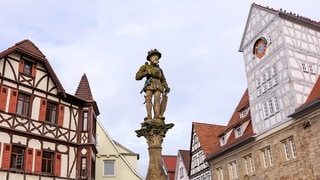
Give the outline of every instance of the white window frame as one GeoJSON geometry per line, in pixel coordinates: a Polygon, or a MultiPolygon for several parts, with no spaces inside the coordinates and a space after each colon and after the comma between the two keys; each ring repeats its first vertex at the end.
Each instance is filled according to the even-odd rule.
{"type": "Polygon", "coordinates": [[[266,147],[261,149],[260,151],[261,151],[263,163],[265,168],[267,168],[273,166],[273,164],[274,164],[271,150],[270,146],[268,146],[266,147]]]}
{"type": "Polygon", "coordinates": [[[247,175],[253,174],[254,170],[253,169],[253,163],[252,156],[253,155],[249,154],[243,157],[246,169],[246,171],[247,175]]]}
{"type": "Polygon", "coordinates": [[[238,138],[243,135],[243,125],[242,124],[236,128],[235,129],[235,138],[238,138]]]}
{"type": "Polygon", "coordinates": [[[229,172],[230,178],[231,179],[237,179],[239,178],[237,166],[237,162],[235,161],[233,161],[228,164],[230,173],[229,172]]]}
{"type": "Polygon", "coordinates": [[[297,158],[297,154],[295,144],[293,137],[289,137],[291,138],[288,138],[282,141],[283,146],[284,150],[284,153],[286,161],[290,161],[289,160],[297,158]]]}
{"type": "Polygon", "coordinates": [[[224,135],[220,137],[220,146],[222,146],[226,144],[226,135],[224,135]]]}

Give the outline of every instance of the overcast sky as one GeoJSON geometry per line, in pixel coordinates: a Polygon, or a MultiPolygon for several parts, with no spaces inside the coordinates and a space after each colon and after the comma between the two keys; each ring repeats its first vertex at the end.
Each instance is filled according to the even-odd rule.
{"type": "MultiPolygon", "coordinates": [[[[201,0],[197,1],[189,0],[72,0],[65,1],[47,0],[11,0],[1,2],[0,41],[0,51],[4,50],[18,42],[25,39],[31,40],[46,56],[68,94],[74,94],[79,83],[81,76],[86,73],[92,90],[93,96],[97,103],[100,111],[99,119],[112,138],[136,153],[140,153],[139,167],[138,171],[142,176],[146,176],[149,158],[145,139],[136,137],[135,130],[140,129],[140,124],[146,115],[143,95],[139,94],[144,82],[135,80],[135,74],[140,66],[145,63],[147,51],[156,47],[162,54],[160,65],[164,71],[170,88],[167,110],[165,114],[166,123],[175,123],[174,127],[168,131],[163,143],[163,154],[176,156],[178,149],[189,149],[192,122],[199,122],[226,125],[247,86],[242,53],[238,51],[252,1],[246,0],[201,0]]],[[[318,21],[320,20],[319,8],[320,2],[312,0],[256,0],[255,3],[278,10],[281,8],[318,21]]]]}

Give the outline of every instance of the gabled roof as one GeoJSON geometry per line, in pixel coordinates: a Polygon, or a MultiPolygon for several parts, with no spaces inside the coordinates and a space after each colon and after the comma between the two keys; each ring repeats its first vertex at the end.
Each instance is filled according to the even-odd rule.
{"type": "Polygon", "coordinates": [[[169,180],[174,180],[175,176],[175,172],[177,159],[177,156],[173,155],[162,155],[162,157],[164,165],[169,177],[169,180]]]}
{"type": "Polygon", "coordinates": [[[190,168],[190,151],[188,150],[178,150],[179,153],[182,159],[182,160],[187,172],[189,172],[190,168]]]}
{"type": "MultiPolygon", "coordinates": [[[[121,160],[122,159],[124,161],[127,166],[135,175],[141,179],[142,179],[142,177],[137,171],[129,162],[124,156],[125,153],[122,153],[120,149],[120,148],[124,150],[124,147],[123,145],[119,146],[120,144],[113,140],[112,139],[110,135],[109,135],[107,131],[99,120],[97,118],[97,126],[101,127],[101,130],[102,128],[104,134],[109,140],[112,145],[113,146],[108,148],[114,148],[117,153],[119,154],[121,160]]],[[[102,154],[106,152],[98,152],[98,154],[102,154]]],[[[125,149],[128,150],[126,147],[125,149]]],[[[137,154],[136,154],[137,156],[139,155],[137,154]]],[[[102,141],[101,143],[103,143],[102,141]]]]}
{"type": "Polygon", "coordinates": [[[252,125],[251,121],[251,117],[250,110],[249,110],[247,115],[243,117],[240,118],[240,114],[241,110],[251,107],[249,105],[249,98],[248,89],[246,89],[236,108],[229,121],[227,126],[219,136],[221,137],[229,132],[231,132],[228,139],[227,140],[226,144],[222,146],[220,146],[213,151],[211,153],[208,157],[207,159],[211,159],[215,157],[220,154],[222,154],[231,150],[237,146],[238,145],[252,139],[254,134],[252,125]],[[240,125],[246,123],[246,126],[242,135],[241,137],[235,138],[235,132],[233,129],[240,125]]]}
{"type": "Polygon", "coordinates": [[[166,168],[168,172],[175,172],[175,169],[177,160],[177,156],[173,155],[162,155],[162,158],[166,168]]]}
{"type": "Polygon", "coordinates": [[[93,99],[93,98],[90,87],[89,82],[85,73],[84,73],[82,77],[81,78],[80,82],[75,93],[75,97],[76,96],[87,101],[92,101],[93,99]]]}
{"type": "Polygon", "coordinates": [[[244,117],[242,118],[240,118],[240,111],[246,108],[249,108],[249,98],[248,89],[246,89],[242,97],[237,106],[228,123],[226,128],[223,133],[224,133],[230,129],[233,128],[238,125],[242,123],[242,122],[247,120],[249,114],[250,116],[250,112],[248,112],[248,115],[244,117]]]}
{"type": "Polygon", "coordinates": [[[310,108],[314,106],[315,105],[320,103],[320,76],[318,76],[318,78],[313,87],[306,101],[299,107],[294,111],[296,112],[289,116],[294,116],[300,113],[300,112],[310,108]]]}
{"type": "Polygon", "coordinates": [[[33,44],[30,40],[26,39],[27,40],[24,40],[15,44],[15,45],[0,53],[0,58],[1,58],[7,55],[15,52],[23,55],[27,57],[36,61],[37,62],[42,63],[49,73],[50,76],[54,82],[57,87],[59,93],[65,97],[66,97],[65,91],[63,87],[55,73],[49,62],[45,57],[45,56],[34,43],[33,44]]]}
{"type": "Polygon", "coordinates": [[[225,126],[212,124],[202,123],[197,122],[193,122],[192,125],[192,133],[194,129],[200,143],[200,145],[206,157],[213,151],[218,148],[219,148],[219,140],[218,135],[222,133],[225,128],[225,126]]]}
{"type": "Polygon", "coordinates": [[[240,45],[239,50],[241,52],[245,42],[245,35],[247,31],[250,15],[253,9],[256,8],[260,9],[276,16],[278,16],[284,19],[286,19],[290,21],[294,21],[296,23],[311,27],[312,28],[320,30],[320,23],[319,21],[315,21],[308,18],[295,13],[289,12],[288,12],[285,10],[279,9],[281,10],[275,10],[275,9],[263,6],[253,3],[251,6],[247,19],[247,22],[245,28],[240,45]]]}

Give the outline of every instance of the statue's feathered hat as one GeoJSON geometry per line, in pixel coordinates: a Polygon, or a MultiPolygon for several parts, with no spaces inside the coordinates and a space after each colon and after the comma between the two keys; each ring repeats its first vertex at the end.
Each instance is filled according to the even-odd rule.
{"type": "Polygon", "coordinates": [[[156,48],[155,49],[151,49],[149,52],[148,50],[148,54],[146,58],[149,62],[150,60],[150,58],[151,56],[156,54],[158,57],[159,60],[161,58],[161,54],[156,48]]]}

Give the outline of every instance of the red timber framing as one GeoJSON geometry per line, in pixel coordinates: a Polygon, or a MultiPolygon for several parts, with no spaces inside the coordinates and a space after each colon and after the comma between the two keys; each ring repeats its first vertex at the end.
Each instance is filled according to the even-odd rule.
{"type": "Polygon", "coordinates": [[[0,179],[5,176],[5,180],[9,180],[15,177],[39,179],[42,177],[49,177],[53,179],[64,179],[77,180],[81,175],[81,157],[86,158],[86,175],[81,178],[90,179],[94,179],[95,175],[95,156],[97,152],[95,145],[96,121],[96,116],[100,115],[97,105],[93,99],[83,98],[80,94],[71,95],[66,93],[60,82],[48,61],[39,49],[30,40],[24,40],[0,53],[0,179]],[[88,112],[87,129],[84,137],[82,129],[83,120],[81,114],[84,110],[88,112]]]}

